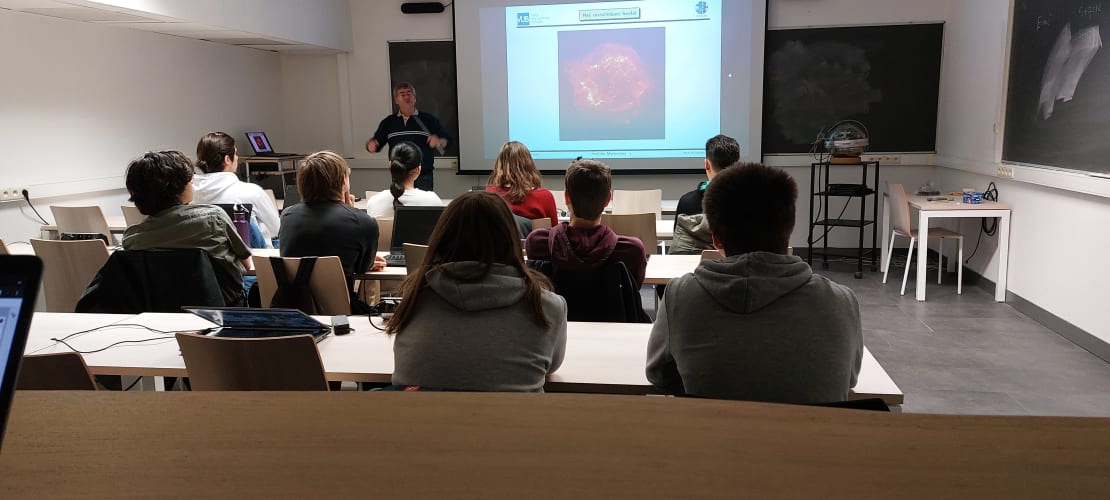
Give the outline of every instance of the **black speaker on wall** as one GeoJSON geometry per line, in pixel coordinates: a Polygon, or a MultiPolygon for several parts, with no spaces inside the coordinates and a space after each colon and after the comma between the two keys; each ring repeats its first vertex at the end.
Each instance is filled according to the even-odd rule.
{"type": "Polygon", "coordinates": [[[438,13],[442,13],[445,8],[443,4],[439,2],[406,2],[401,5],[401,11],[406,14],[417,14],[438,13]]]}

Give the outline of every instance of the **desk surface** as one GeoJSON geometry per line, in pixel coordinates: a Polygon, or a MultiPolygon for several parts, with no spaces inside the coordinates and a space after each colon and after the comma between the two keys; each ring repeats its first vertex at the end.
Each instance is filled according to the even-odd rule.
{"type": "Polygon", "coordinates": [[[966,204],[959,200],[935,201],[928,201],[926,196],[907,194],[907,199],[912,207],[921,210],[933,211],[942,210],[1012,210],[1011,204],[1002,203],[988,200],[984,200],[978,204],[966,204]]]}
{"type": "Polygon", "coordinates": [[[658,498],[870,498],[892,494],[900,498],[1103,498],[1110,487],[1110,418],[961,416],[898,414],[714,400],[554,394],[460,393],[284,393],[246,392],[140,393],[20,391],[16,396],[0,464],[0,496],[7,498],[95,497],[194,498],[227,497],[272,498],[521,498],[525,497],[658,498]]]}
{"type": "MultiPolygon", "coordinates": [[[[564,363],[556,373],[549,376],[548,389],[561,391],[642,394],[654,392],[644,373],[650,324],[626,324],[570,322],[568,326],[568,339],[564,363]]],[[[74,348],[84,351],[98,350],[120,340],[164,339],[123,345],[84,356],[92,373],[140,376],[185,376],[185,367],[173,334],[157,333],[137,326],[121,326],[74,336],[65,340],[74,348]]],[[[355,332],[344,336],[331,336],[317,344],[329,379],[370,382],[389,382],[394,367],[392,339],[371,326],[366,316],[350,316],[350,323],[355,332]]],[[[196,330],[215,326],[191,314],[144,313],[138,316],[64,313],[35,313],[25,352],[29,354],[65,352],[69,349],[53,340],[80,331],[111,324],[141,325],[163,331],[196,330]]],[[[865,350],[864,361],[853,398],[881,397],[891,405],[902,405],[903,393],[869,352],[865,350]]]]}

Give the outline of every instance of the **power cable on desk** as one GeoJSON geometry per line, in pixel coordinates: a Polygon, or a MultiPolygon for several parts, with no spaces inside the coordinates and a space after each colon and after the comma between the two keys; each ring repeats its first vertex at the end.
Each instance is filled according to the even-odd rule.
{"type": "MultiPolygon", "coordinates": [[[[139,343],[157,340],[164,340],[177,333],[187,333],[196,332],[199,330],[167,331],[160,330],[139,324],[123,323],[114,323],[73,333],[60,338],[50,338],[49,340],[59,343],[70,349],[71,351],[82,354],[90,354],[100,352],[119,345],[129,343],[139,343]],[[163,334],[165,336],[139,340],[128,340],[116,342],[103,348],[89,351],[81,351],[68,344],[67,340],[76,336],[115,327],[135,327],[142,328],[155,333],[163,334]]],[[[52,346],[47,346],[29,354],[33,354],[48,348],[52,346]]],[[[204,329],[198,331],[205,334],[213,329],[204,329]]]]}
{"type": "Polygon", "coordinates": [[[156,338],[152,338],[137,340],[125,340],[116,342],[102,348],[88,351],[81,351],[73,347],[63,340],[55,338],[51,338],[50,340],[60,343],[68,348],[72,351],[83,355],[88,354],[98,353],[119,345],[131,343],[140,343],[158,340],[169,340],[169,337],[158,337],[156,338]]]}

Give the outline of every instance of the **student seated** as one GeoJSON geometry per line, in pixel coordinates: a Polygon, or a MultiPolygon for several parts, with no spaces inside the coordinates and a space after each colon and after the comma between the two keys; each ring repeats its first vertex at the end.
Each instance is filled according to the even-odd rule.
{"type": "Polygon", "coordinates": [[[443,201],[433,192],[423,190],[415,187],[415,181],[421,174],[422,153],[416,145],[407,141],[401,143],[394,147],[390,155],[390,170],[392,181],[389,190],[377,193],[369,198],[367,204],[367,211],[372,218],[393,217],[395,208],[399,206],[443,206],[443,201]]]}
{"type": "Polygon", "coordinates": [[[711,183],[713,179],[721,170],[737,163],[740,157],[740,146],[734,138],[718,134],[707,141],[704,164],[707,180],[700,182],[697,188],[683,195],[678,202],[672,241],[668,254],[700,254],[702,250],[713,248],[709,228],[702,212],[702,201],[705,190],[711,183]]]}
{"type": "Polygon", "coordinates": [[[724,259],[701,262],[694,272],[670,281],[660,304],[648,344],[646,375],[654,385],[670,393],[715,398],[791,403],[826,403],[846,400],[858,377],[863,349],[859,304],[852,290],[815,274],[800,257],[786,255],[795,217],[795,205],[798,192],[796,182],[782,170],[753,164],[729,168],[715,177],[705,193],[704,206],[716,248],[724,254],[724,259]]]}
{"type": "Polygon", "coordinates": [[[566,343],[567,309],[563,298],[553,293],[547,278],[524,265],[519,239],[512,214],[500,196],[485,192],[467,192],[452,201],[445,209],[430,238],[427,255],[418,272],[409,275],[402,285],[402,302],[387,323],[386,332],[396,335],[394,342],[395,369],[391,379],[394,385],[477,391],[509,391],[542,392],[546,375],[555,371],[562,362],[566,343]]]}
{"type": "Polygon", "coordinates": [[[127,169],[125,182],[130,198],[140,212],[148,217],[142,222],[127,228],[121,244],[124,250],[140,250],[198,248],[206,251],[211,259],[226,305],[231,306],[245,305],[243,282],[244,271],[250,267],[250,251],[240,237],[228,215],[221,208],[209,205],[190,205],[194,198],[193,169],[190,160],[180,151],[148,152],[130,163],[127,169]]]}
{"type": "MultiPolygon", "coordinates": [[[[377,222],[361,210],[354,208],[354,199],[350,192],[349,176],[350,168],[342,157],[330,151],[321,151],[307,156],[298,168],[296,181],[302,202],[283,210],[280,234],[280,253],[282,257],[338,256],[342,263],[349,291],[354,289],[354,275],[369,270],[382,270],[386,264],[376,253],[379,232],[377,222]]],[[[369,308],[352,293],[352,313],[365,314],[369,308]]]]}
{"type": "Polygon", "coordinates": [[[553,226],[558,224],[558,213],[553,195],[549,190],[542,188],[541,178],[528,148],[518,141],[511,141],[503,144],[487,183],[486,191],[498,193],[508,202],[513,213],[529,220],[548,218],[553,226]]]}
{"type": "Polygon", "coordinates": [[[644,245],[638,238],[618,235],[600,222],[603,210],[611,198],[611,174],[608,166],[598,160],[580,159],[572,162],[565,173],[565,198],[571,217],[569,222],[563,222],[550,228],[535,229],[527,237],[525,247],[529,260],[549,260],[556,269],[574,272],[594,270],[611,261],[618,260],[625,264],[637,287],[643,286],[647,261],[644,245]]]}
{"type": "Polygon", "coordinates": [[[202,137],[197,146],[196,169],[201,172],[193,177],[195,195],[194,202],[198,204],[252,204],[251,223],[256,223],[264,248],[272,248],[272,238],[278,235],[280,227],[279,215],[273,200],[256,184],[240,181],[237,174],[238,160],[237,148],[234,139],[222,132],[211,132],[202,137]]]}

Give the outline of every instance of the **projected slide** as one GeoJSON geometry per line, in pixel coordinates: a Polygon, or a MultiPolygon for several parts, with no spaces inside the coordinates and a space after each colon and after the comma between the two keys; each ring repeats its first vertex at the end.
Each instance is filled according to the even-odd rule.
{"type": "Polygon", "coordinates": [[[629,0],[580,2],[556,0],[455,0],[454,5],[460,127],[459,169],[467,173],[488,172],[503,143],[512,139],[527,144],[540,169],[555,175],[577,156],[602,159],[616,171],[654,172],[659,171],[702,171],[706,140],[720,133],[739,140],[744,160],[759,161],[766,0],[629,0]]]}
{"type": "Polygon", "coordinates": [[[509,136],[528,145],[536,159],[570,159],[579,155],[620,158],[704,157],[704,140],[720,131],[720,13],[716,2],[681,2],[654,0],[648,1],[510,7],[505,9],[505,35],[509,136]]]}

